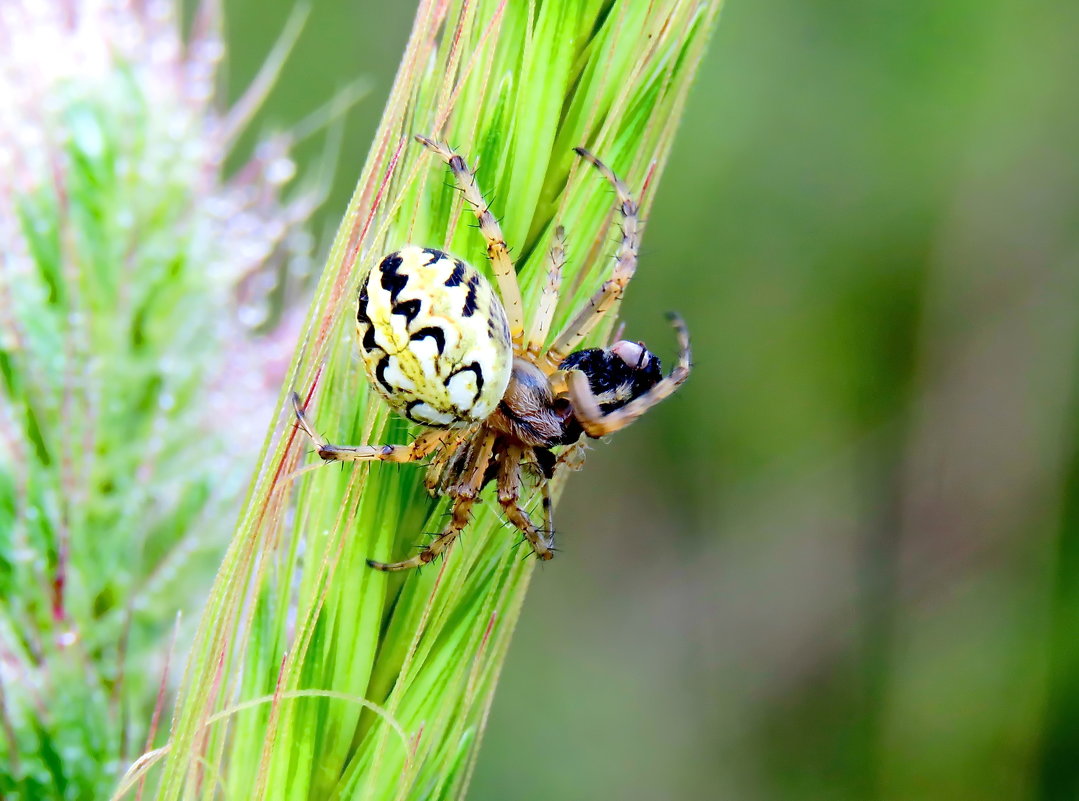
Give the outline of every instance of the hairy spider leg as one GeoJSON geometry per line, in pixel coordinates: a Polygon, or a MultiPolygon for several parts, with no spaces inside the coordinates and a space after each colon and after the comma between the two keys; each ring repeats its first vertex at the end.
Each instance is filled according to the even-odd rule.
{"type": "Polygon", "coordinates": [[[548,560],[553,557],[553,553],[543,533],[535,525],[520,502],[520,496],[522,484],[521,468],[523,453],[522,447],[514,445],[507,448],[500,463],[497,485],[498,499],[508,519],[524,536],[530,544],[535,555],[542,560],[548,560]]]}
{"type": "Polygon", "coordinates": [[[555,534],[553,516],[553,501],[550,486],[550,481],[543,481],[541,485],[541,499],[544,521],[544,530],[547,536],[548,545],[554,550],[555,534]]]}
{"type": "Polygon", "coordinates": [[[526,356],[530,361],[535,362],[547,338],[558,301],[561,287],[563,267],[566,261],[565,242],[565,229],[560,225],[555,228],[552,245],[548,254],[546,279],[527,340],[526,356]]]}
{"type": "Polygon", "coordinates": [[[500,226],[483,196],[477,183],[474,172],[470,170],[463,158],[447,145],[417,134],[415,139],[445,160],[466,200],[472,207],[478,221],[480,230],[487,242],[487,254],[490,259],[508,321],[515,355],[521,354],[524,335],[524,321],[521,294],[514,265],[510,255],[500,226]]]}
{"type": "Polygon", "coordinates": [[[311,426],[301,406],[301,400],[298,394],[293,392],[292,399],[296,416],[302,429],[312,441],[320,458],[326,461],[383,461],[399,463],[414,462],[424,458],[431,453],[450,437],[454,432],[448,429],[430,429],[423,432],[409,445],[394,445],[390,444],[378,445],[340,446],[327,443],[311,426]]]}
{"type": "Polygon", "coordinates": [[[483,485],[487,467],[491,460],[495,442],[497,438],[495,433],[479,434],[483,438],[481,444],[472,453],[470,463],[464,475],[464,481],[448,488],[447,492],[453,499],[450,522],[444,531],[412,558],[392,563],[385,563],[370,559],[366,561],[370,567],[387,572],[407,570],[428,564],[440,555],[453,543],[470,521],[470,511],[483,485]]]}
{"type": "Polygon", "coordinates": [[[607,414],[603,413],[590,387],[587,376],[581,370],[572,370],[565,374],[568,393],[573,405],[574,414],[587,434],[592,437],[600,437],[616,431],[627,426],[649,409],[674,392],[688,377],[691,367],[691,351],[688,330],[683,320],[677,315],[671,313],[669,317],[677,333],[680,351],[677,364],[670,374],[645,393],[624,406],[607,414]]]}
{"type": "Polygon", "coordinates": [[[638,205],[624,182],[608,167],[584,147],[576,147],[575,152],[595,167],[614,188],[617,196],[617,207],[622,216],[622,238],[614,257],[611,275],[587,301],[556,338],[544,357],[540,366],[548,373],[555,371],[569,353],[573,351],[614,306],[621,296],[635,273],[640,242],[640,226],[638,205]]]}
{"type": "Polygon", "coordinates": [[[449,437],[436,449],[424,478],[425,488],[429,494],[436,497],[448,494],[450,487],[459,482],[461,477],[468,468],[478,445],[476,434],[478,427],[472,426],[467,428],[453,429],[449,437]]]}

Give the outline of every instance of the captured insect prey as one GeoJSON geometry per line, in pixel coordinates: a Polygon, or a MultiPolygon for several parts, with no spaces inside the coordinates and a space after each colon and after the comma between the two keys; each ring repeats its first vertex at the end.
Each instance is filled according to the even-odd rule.
{"type": "Polygon", "coordinates": [[[362,279],[357,302],[357,338],[367,377],[380,396],[400,415],[426,428],[411,444],[342,446],[324,442],[307,420],[298,395],[292,395],[298,421],[324,461],[429,462],[424,483],[429,493],[451,498],[450,521],[441,534],[410,559],[388,563],[367,560],[370,566],[385,572],[427,565],[449,547],[467,525],[478,494],[492,481],[506,519],[522,533],[539,559],[551,559],[554,549],[549,482],[559,470],[580,467],[582,437],[598,438],[625,427],[677,389],[690,374],[691,358],[688,330],[679,316],[670,315],[680,347],[676,367],[664,377],[659,359],[641,343],[620,340],[604,348],[574,350],[613,309],[636,270],[640,233],[637,203],[622,180],[585,148],[575,148],[578,155],[597,169],[615,189],[623,231],[610,275],[552,339],[548,337],[561,286],[565,233],[559,226],[548,259],[546,280],[537,309],[527,329],[516,272],[500,227],[463,158],[446,145],[418,135],[417,140],[447,163],[484,236],[498,291],[471,265],[437,249],[408,246],[386,256],[362,279]],[[525,510],[524,476],[538,476],[544,519],[539,527],[525,510]]]}

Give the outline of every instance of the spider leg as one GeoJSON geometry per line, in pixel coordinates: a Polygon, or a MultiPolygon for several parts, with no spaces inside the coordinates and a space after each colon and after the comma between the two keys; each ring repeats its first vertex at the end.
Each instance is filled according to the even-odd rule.
{"type": "Polygon", "coordinates": [[[498,221],[492,213],[477,184],[474,172],[470,170],[463,158],[447,145],[417,134],[416,140],[445,160],[466,200],[472,207],[478,221],[480,230],[487,242],[487,251],[498,286],[504,308],[506,312],[515,353],[521,352],[524,335],[524,324],[521,294],[514,265],[498,221]]]}
{"type": "MultiPolygon", "coordinates": [[[[498,478],[498,499],[508,520],[525,536],[538,559],[547,560],[552,559],[551,543],[535,525],[520,502],[522,450],[519,446],[511,446],[506,449],[500,466],[498,478]]],[[[545,509],[549,503],[549,495],[545,495],[545,509]]]]}
{"type": "Polygon", "coordinates": [[[457,538],[470,521],[470,511],[482,487],[486,469],[491,460],[496,437],[492,434],[485,434],[481,443],[473,452],[470,463],[463,482],[449,488],[448,493],[454,499],[451,514],[450,522],[442,533],[413,557],[398,562],[386,563],[368,559],[366,564],[375,569],[386,572],[400,571],[423,566],[431,562],[446,550],[457,538]]]}
{"type": "Polygon", "coordinates": [[[292,398],[294,408],[298,423],[305,433],[312,441],[320,458],[326,461],[372,461],[376,460],[399,463],[414,462],[426,457],[452,435],[453,431],[444,429],[431,429],[419,434],[413,442],[407,445],[376,445],[340,446],[327,443],[312,427],[301,407],[301,400],[298,394],[294,392],[292,398]]]}
{"type": "Polygon", "coordinates": [[[397,562],[385,563],[370,559],[366,563],[372,568],[385,572],[396,572],[420,567],[431,562],[446,550],[456,539],[467,525],[470,519],[470,511],[475,501],[475,497],[461,496],[455,499],[451,514],[451,521],[443,532],[436,537],[432,542],[417,553],[414,557],[397,562]]]}
{"type": "Polygon", "coordinates": [[[436,448],[424,477],[424,485],[429,495],[436,496],[445,494],[461,464],[466,464],[470,452],[469,441],[475,432],[475,428],[456,429],[436,448]]]}
{"type": "Polygon", "coordinates": [[[555,470],[562,467],[575,472],[583,469],[584,464],[588,447],[584,440],[578,440],[577,442],[567,447],[556,459],[555,470]]]}
{"type": "Polygon", "coordinates": [[[649,409],[674,392],[688,377],[691,367],[691,355],[689,335],[684,322],[679,316],[671,314],[670,318],[676,330],[680,348],[678,363],[669,375],[645,393],[617,410],[604,414],[591,390],[587,377],[582,371],[572,370],[566,373],[566,383],[574,414],[587,434],[592,437],[600,437],[623,428],[631,423],[649,409]]]}
{"type": "Polygon", "coordinates": [[[622,216],[622,237],[614,258],[614,265],[610,276],[589,299],[556,338],[544,357],[542,365],[547,373],[554,371],[570,352],[574,350],[617,303],[635,272],[640,241],[640,225],[638,204],[623,181],[608,167],[586,149],[579,147],[574,150],[585,160],[592,164],[614,187],[618,201],[617,207],[622,216]]]}
{"type": "Polygon", "coordinates": [[[565,229],[560,225],[555,228],[553,243],[547,258],[547,279],[543,288],[527,341],[526,354],[534,363],[547,337],[558,301],[562,278],[562,269],[566,261],[565,246],[565,229]]]}
{"type": "Polygon", "coordinates": [[[547,542],[551,549],[554,550],[555,532],[553,518],[553,504],[549,481],[543,481],[541,488],[541,499],[544,521],[544,530],[547,536],[547,542]]]}

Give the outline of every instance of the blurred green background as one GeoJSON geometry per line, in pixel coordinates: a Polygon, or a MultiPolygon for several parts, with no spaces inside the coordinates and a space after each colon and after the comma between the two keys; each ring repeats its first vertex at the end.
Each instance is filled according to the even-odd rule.
{"type": "MultiPolygon", "coordinates": [[[[695,335],[696,371],[684,390],[636,426],[594,449],[585,472],[571,480],[557,518],[564,553],[537,573],[498,693],[470,795],[471,799],[1079,799],[1079,349],[1079,5],[1028,0],[735,0],[729,2],[696,86],[645,234],[643,261],[623,309],[628,333],[670,358],[674,344],[661,312],[680,309],[695,335]]],[[[266,128],[292,125],[358,75],[370,75],[373,93],[350,114],[334,191],[319,220],[332,233],[358,175],[411,22],[411,3],[317,0],[306,29],[261,119],[266,128]]],[[[233,95],[247,85],[283,25],[292,0],[226,0],[233,95]]],[[[322,140],[303,144],[300,162],[320,156],[322,140]]]]}

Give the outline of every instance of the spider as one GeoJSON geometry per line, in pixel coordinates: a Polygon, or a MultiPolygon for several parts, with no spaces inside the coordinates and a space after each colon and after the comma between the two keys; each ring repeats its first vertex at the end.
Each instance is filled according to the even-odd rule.
{"type": "Polygon", "coordinates": [[[641,343],[619,340],[607,347],[573,351],[616,305],[636,269],[640,236],[638,205],[621,179],[584,147],[574,151],[597,169],[615,189],[623,232],[610,275],[546,348],[565,263],[565,232],[559,225],[548,257],[546,281],[531,325],[526,329],[515,269],[501,230],[464,159],[448,146],[419,135],[415,138],[447,163],[458,187],[477,216],[502,301],[479,270],[437,249],[409,246],[388,255],[362,279],[357,302],[357,332],[360,351],[370,383],[396,412],[426,428],[410,445],[339,446],[324,441],[306,419],[298,394],[292,395],[298,422],[324,461],[429,462],[424,482],[429,493],[451,498],[450,521],[443,531],[412,558],[386,563],[368,559],[369,566],[386,572],[424,566],[446,551],[470,521],[470,511],[483,487],[494,481],[506,518],[520,531],[540,560],[554,556],[550,482],[558,468],[580,469],[582,437],[598,438],[623,428],[674,391],[689,377],[691,353],[687,328],[679,316],[670,315],[681,348],[676,367],[664,378],[658,358],[641,343]],[[536,477],[542,497],[544,527],[536,526],[521,501],[525,472],[536,477]]]}

